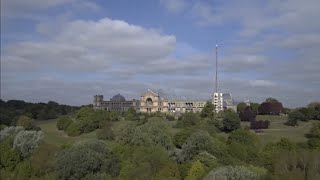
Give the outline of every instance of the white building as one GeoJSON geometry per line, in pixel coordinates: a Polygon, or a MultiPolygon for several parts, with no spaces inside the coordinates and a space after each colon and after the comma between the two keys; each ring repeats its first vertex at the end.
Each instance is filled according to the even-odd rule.
{"type": "Polygon", "coordinates": [[[212,103],[215,107],[215,112],[218,112],[223,111],[223,93],[213,93],[212,98],[212,103]]]}

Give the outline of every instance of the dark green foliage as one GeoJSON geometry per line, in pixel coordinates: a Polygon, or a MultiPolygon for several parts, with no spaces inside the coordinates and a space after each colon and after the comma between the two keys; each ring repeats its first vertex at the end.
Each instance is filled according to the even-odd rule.
{"type": "Polygon", "coordinates": [[[18,151],[12,148],[12,143],[13,143],[12,139],[9,138],[4,141],[0,143],[0,169],[5,168],[11,171],[14,169],[21,160],[21,158],[18,151]]]}
{"type": "Polygon", "coordinates": [[[320,139],[320,123],[313,123],[313,124],[309,132],[306,136],[309,138],[316,138],[320,139]]]}
{"type": "Polygon", "coordinates": [[[240,119],[237,113],[236,113],[232,111],[226,111],[224,114],[223,123],[224,131],[226,132],[230,132],[232,131],[240,128],[240,119]]]}
{"type": "Polygon", "coordinates": [[[35,128],[35,125],[34,120],[33,120],[30,118],[24,115],[23,115],[19,117],[16,124],[18,125],[16,126],[21,126],[25,129],[27,130],[31,130],[35,128]]]}
{"type": "Polygon", "coordinates": [[[75,144],[70,148],[63,151],[58,157],[55,167],[59,178],[66,179],[79,179],[84,177],[89,174],[94,173],[106,173],[112,176],[116,176],[119,175],[120,169],[120,163],[118,157],[108,149],[104,143],[100,141],[88,141],[86,142],[82,142],[75,144]]]}
{"type": "Polygon", "coordinates": [[[248,122],[255,121],[256,119],[256,113],[249,108],[244,109],[246,110],[240,111],[239,116],[242,122],[243,121],[250,121],[248,122]]]}
{"type": "Polygon", "coordinates": [[[307,142],[308,148],[312,149],[313,150],[318,150],[319,152],[320,148],[320,138],[310,138],[307,142]]]}
{"type": "Polygon", "coordinates": [[[203,108],[200,114],[200,115],[202,118],[213,117],[214,115],[214,105],[210,102],[208,101],[204,107],[203,108]]]}
{"type": "Polygon", "coordinates": [[[313,115],[312,119],[316,120],[320,120],[320,102],[312,102],[314,103],[310,103],[308,106],[309,109],[312,109],[313,115]]]}
{"type": "Polygon", "coordinates": [[[247,104],[243,102],[242,102],[238,104],[237,107],[237,112],[241,112],[245,110],[247,106],[247,104]]]}
{"type": "Polygon", "coordinates": [[[259,114],[264,115],[264,114],[271,115],[280,115],[278,114],[283,113],[283,108],[282,103],[277,100],[273,98],[267,98],[266,101],[261,104],[258,109],[259,114]]]}
{"type": "Polygon", "coordinates": [[[288,116],[288,122],[287,120],[286,125],[294,126],[298,125],[298,121],[300,120],[303,121],[307,120],[305,115],[301,113],[301,112],[297,110],[294,110],[290,112],[288,116]]]}
{"type": "Polygon", "coordinates": [[[63,116],[59,118],[57,122],[57,128],[60,130],[66,130],[71,123],[73,123],[72,119],[71,118],[66,116],[63,116]]]}
{"type": "Polygon", "coordinates": [[[126,154],[130,154],[125,158],[124,166],[121,171],[120,179],[146,179],[150,180],[157,179],[180,179],[180,174],[176,163],[172,162],[169,158],[167,153],[161,148],[152,146],[146,147],[141,146],[137,148],[131,148],[126,150],[126,154]]]}
{"type": "Polygon", "coordinates": [[[114,140],[115,136],[111,126],[111,122],[110,125],[107,125],[105,126],[101,129],[97,130],[96,135],[97,133],[97,138],[103,140],[114,140]]]}
{"type": "Polygon", "coordinates": [[[251,146],[251,147],[258,146],[259,142],[257,135],[247,130],[242,129],[238,129],[230,133],[229,137],[228,138],[227,143],[229,144],[233,142],[236,142],[244,145],[251,146]]]}
{"type": "Polygon", "coordinates": [[[23,101],[15,100],[10,100],[6,102],[3,101],[3,102],[0,107],[0,124],[11,125],[15,125],[17,118],[22,115],[26,115],[28,117],[32,119],[41,120],[53,119],[60,115],[64,115],[71,112],[75,111],[78,107],[69,106],[65,105],[59,105],[58,103],[51,101],[48,102],[48,104],[42,103],[28,103],[23,101]]]}
{"type": "Polygon", "coordinates": [[[168,114],[164,117],[169,121],[174,121],[175,119],[176,118],[172,115],[168,114]]]}
{"type": "Polygon", "coordinates": [[[196,125],[199,124],[201,119],[200,118],[198,114],[191,112],[186,112],[188,113],[184,113],[181,117],[180,116],[177,123],[177,127],[191,127],[196,125]]]}
{"type": "Polygon", "coordinates": [[[214,142],[211,136],[206,132],[202,131],[198,131],[198,132],[193,133],[187,140],[185,144],[183,144],[182,149],[182,160],[185,161],[190,160],[195,156],[199,154],[199,153],[203,151],[207,151],[208,153],[212,153],[214,150],[214,142]]]}
{"type": "Polygon", "coordinates": [[[274,174],[281,179],[307,179],[314,180],[319,179],[320,175],[319,167],[320,163],[320,156],[319,152],[300,151],[298,152],[284,152],[277,154],[274,158],[273,166],[274,168],[274,174]]]}
{"type": "Polygon", "coordinates": [[[79,123],[75,122],[72,123],[67,127],[66,132],[68,135],[69,136],[76,136],[80,135],[83,131],[81,129],[81,125],[79,123]]]}
{"type": "Polygon", "coordinates": [[[173,139],[173,141],[174,145],[178,148],[182,148],[182,146],[191,135],[191,134],[195,132],[195,130],[193,129],[184,129],[182,130],[176,134],[175,135],[173,139]]]}
{"type": "Polygon", "coordinates": [[[166,123],[164,122],[162,118],[156,117],[152,117],[154,118],[150,118],[148,122],[142,125],[136,127],[131,125],[126,126],[122,129],[120,134],[117,139],[117,143],[133,145],[142,146],[150,145],[155,146],[160,146],[168,150],[173,148],[173,146],[171,138],[168,131],[168,127],[166,123]]]}

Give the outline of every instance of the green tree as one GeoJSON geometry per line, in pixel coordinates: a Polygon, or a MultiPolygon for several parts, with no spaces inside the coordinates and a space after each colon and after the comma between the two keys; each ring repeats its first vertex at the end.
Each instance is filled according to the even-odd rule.
{"type": "Polygon", "coordinates": [[[19,151],[22,157],[25,158],[29,157],[32,153],[38,146],[41,142],[43,138],[43,134],[42,131],[28,131],[22,130],[24,131],[20,131],[15,137],[13,143],[13,148],[14,148],[19,151]]]}
{"type": "Polygon", "coordinates": [[[224,115],[223,122],[224,131],[229,132],[231,132],[232,131],[240,128],[240,119],[237,113],[236,113],[232,111],[226,111],[224,115]]]}
{"type": "Polygon", "coordinates": [[[259,103],[250,103],[250,107],[252,111],[256,114],[258,114],[258,110],[260,105],[259,103]]]}
{"type": "Polygon", "coordinates": [[[120,162],[118,157],[111,151],[107,147],[103,142],[95,140],[91,140],[89,141],[85,141],[74,144],[71,148],[64,150],[58,157],[55,165],[57,173],[59,178],[66,179],[80,179],[93,172],[98,173],[98,172],[102,173],[106,173],[112,176],[116,176],[119,175],[120,169],[120,162]]]}
{"type": "Polygon", "coordinates": [[[297,110],[294,110],[290,112],[288,116],[288,121],[285,123],[290,126],[294,126],[298,125],[298,121],[301,120],[301,121],[305,121],[306,119],[305,115],[301,113],[301,112],[297,110]]]}
{"type": "Polygon", "coordinates": [[[12,139],[6,139],[6,140],[0,143],[0,169],[5,168],[6,168],[11,171],[12,171],[21,160],[20,156],[18,151],[12,148],[12,139]]]}
{"type": "Polygon", "coordinates": [[[73,122],[71,118],[66,116],[63,116],[59,118],[57,122],[57,128],[60,130],[66,130],[71,123],[72,125],[72,121],[73,122]]]}
{"type": "Polygon", "coordinates": [[[182,161],[185,161],[190,160],[195,156],[199,154],[199,153],[203,151],[207,151],[208,153],[212,153],[214,150],[214,143],[212,137],[206,132],[202,131],[198,131],[198,132],[193,133],[187,140],[185,144],[183,144],[182,149],[182,161]]]}
{"type": "Polygon", "coordinates": [[[97,130],[96,134],[98,139],[105,140],[114,140],[115,136],[113,131],[111,125],[107,126],[105,126],[101,129],[97,130]]]}
{"type": "Polygon", "coordinates": [[[222,179],[235,180],[253,180],[260,179],[264,177],[266,173],[264,172],[256,172],[247,167],[241,166],[227,166],[223,167],[220,167],[212,170],[204,179],[205,180],[218,180],[222,179]]]}
{"type": "Polygon", "coordinates": [[[66,132],[68,135],[69,136],[77,136],[81,134],[82,133],[81,126],[79,123],[75,122],[72,123],[67,127],[66,132]]]}
{"type": "Polygon", "coordinates": [[[200,115],[202,118],[213,117],[214,115],[214,105],[209,101],[208,101],[203,108],[200,114],[200,115]]]}
{"type": "Polygon", "coordinates": [[[199,124],[201,119],[200,118],[198,114],[191,112],[187,112],[185,113],[180,117],[179,118],[177,123],[177,127],[191,127],[199,124]]]}
{"type": "Polygon", "coordinates": [[[247,106],[246,103],[242,102],[238,104],[237,107],[237,112],[241,112],[244,111],[247,106]]]}
{"type": "Polygon", "coordinates": [[[312,138],[316,138],[320,139],[320,124],[319,122],[317,123],[313,123],[312,127],[311,128],[309,134],[308,132],[308,136],[312,138]]]}
{"type": "Polygon", "coordinates": [[[17,126],[22,126],[24,129],[29,130],[33,129],[35,125],[33,120],[30,118],[24,115],[23,115],[19,117],[17,122],[17,126]]]}
{"type": "Polygon", "coordinates": [[[188,172],[188,176],[187,174],[186,180],[192,180],[201,179],[202,175],[203,176],[205,172],[205,170],[202,163],[198,160],[196,160],[192,165],[189,171],[188,172]]]}
{"type": "Polygon", "coordinates": [[[178,148],[182,148],[182,146],[191,135],[191,134],[195,132],[195,130],[193,129],[182,129],[182,130],[175,134],[173,140],[174,145],[178,148]]]}

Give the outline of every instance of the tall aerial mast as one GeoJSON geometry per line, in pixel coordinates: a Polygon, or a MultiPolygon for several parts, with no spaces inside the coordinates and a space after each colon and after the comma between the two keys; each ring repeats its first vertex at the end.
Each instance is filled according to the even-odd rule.
{"type": "Polygon", "coordinates": [[[215,51],[216,49],[215,55],[216,53],[216,68],[215,83],[215,93],[218,93],[218,46],[216,43],[216,48],[215,51]]]}

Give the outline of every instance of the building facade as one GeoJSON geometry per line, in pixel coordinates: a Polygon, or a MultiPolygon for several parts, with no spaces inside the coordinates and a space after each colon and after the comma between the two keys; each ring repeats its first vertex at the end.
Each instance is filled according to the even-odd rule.
{"type": "Polygon", "coordinates": [[[215,107],[215,112],[219,112],[223,110],[223,93],[213,93],[212,96],[212,103],[215,107]]]}
{"type": "Polygon", "coordinates": [[[168,108],[169,112],[175,113],[178,112],[184,113],[187,112],[198,112],[202,111],[203,107],[206,105],[207,101],[203,100],[172,100],[168,102],[169,107],[168,108]]]}
{"type": "Polygon", "coordinates": [[[126,111],[130,108],[134,108],[137,112],[139,109],[139,101],[134,99],[130,101],[127,101],[122,95],[118,94],[109,99],[111,100],[109,101],[104,101],[103,99],[103,95],[95,95],[94,97],[93,108],[96,109],[100,109],[109,111],[113,111],[122,112],[126,111]]]}
{"type": "Polygon", "coordinates": [[[140,109],[139,107],[140,112],[168,112],[168,100],[163,97],[160,97],[159,93],[154,92],[149,89],[148,90],[148,91],[142,94],[140,98],[140,109]]]}

